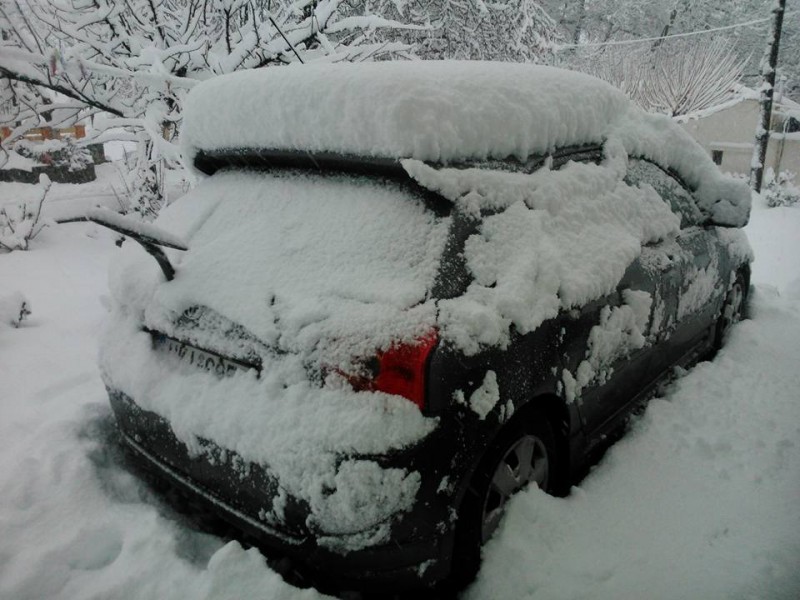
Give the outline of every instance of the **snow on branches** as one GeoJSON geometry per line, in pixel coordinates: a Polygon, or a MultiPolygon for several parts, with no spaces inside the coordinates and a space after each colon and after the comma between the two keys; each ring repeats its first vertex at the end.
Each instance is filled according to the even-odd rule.
{"type": "Polygon", "coordinates": [[[43,112],[59,107],[85,115],[101,111],[118,117],[108,121],[108,128],[121,126],[134,132],[144,130],[155,141],[157,153],[170,159],[178,156],[169,146],[180,126],[181,102],[187,89],[213,75],[292,62],[373,60],[399,57],[475,58],[537,62],[551,47],[556,26],[535,0],[508,0],[504,3],[461,3],[450,0],[398,2],[391,0],[374,3],[363,0],[166,0],[159,2],[148,0],[74,2],[33,0],[17,0],[0,9],[3,54],[0,58],[0,76],[5,76],[6,96],[13,110],[4,111],[17,123],[33,124],[43,112]]]}
{"type": "Polygon", "coordinates": [[[24,200],[17,203],[7,203],[0,208],[0,249],[8,251],[19,250],[27,250],[31,240],[35,238],[49,222],[42,218],[42,207],[51,186],[51,181],[45,174],[41,174],[38,193],[34,200],[24,200]]]}
{"type": "Polygon", "coordinates": [[[412,45],[416,56],[426,59],[486,60],[541,63],[548,62],[555,43],[559,38],[556,23],[536,0],[506,0],[502,2],[484,2],[480,0],[461,2],[453,0],[408,0],[404,2],[384,0],[381,10],[395,19],[413,23],[422,27],[411,29],[383,31],[383,36],[388,39],[397,39],[412,45]]]}
{"type": "Polygon", "coordinates": [[[112,0],[72,1],[16,0],[0,6],[0,123],[13,131],[2,143],[9,146],[29,129],[43,123],[57,127],[53,114],[63,122],[102,114],[103,119],[94,119],[94,133],[82,143],[123,140],[141,143],[135,168],[142,193],[128,201],[141,215],[150,217],[161,203],[163,162],[178,166],[180,157],[176,140],[180,129],[185,93],[196,83],[215,75],[294,62],[374,60],[392,58],[473,58],[538,62],[552,47],[556,26],[535,0],[507,0],[501,3],[411,0],[407,2],[348,0],[129,0],[123,3],[112,0]]]}
{"type": "Polygon", "coordinates": [[[366,4],[359,9],[344,0],[214,0],[129,0],[123,3],[112,0],[74,1],[15,0],[0,6],[0,124],[12,129],[2,144],[9,147],[29,129],[44,124],[57,127],[52,115],[58,115],[61,122],[103,114],[103,120],[95,120],[94,133],[82,143],[147,139],[147,164],[137,161],[136,169],[143,173],[164,159],[176,165],[181,157],[174,142],[180,128],[183,95],[197,82],[222,73],[299,61],[323,60],[361,60],[407,53],[411,46],[401,41],[383,40],[375,34],[382,29],[405,28],[404,24],[370,13],[366,4]]]}
{"type": "Polygon", "coordinates": [[[724,38],[719,37],[712,40],[693,38],[672,40],[654,47],[648,46],[633,49],[629,47],[609,48],[588,59],[577,67],[614,84],[647,111],[675,116],[687,114],[720,104],[732,96],[741,78],[745,61],[738,58],[731,43],[724,38]]]}

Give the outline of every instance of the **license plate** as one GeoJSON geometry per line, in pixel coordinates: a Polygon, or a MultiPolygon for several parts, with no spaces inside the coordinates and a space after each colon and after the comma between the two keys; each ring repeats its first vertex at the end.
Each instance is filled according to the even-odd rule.
{"type": "Polygon", "coordinates": [[[170,354],[176,356],[185,364],[214,373],[220,377],[229,376],[240,370],[245,371],[251,367],[184,343],[162,335],[156,337],[156,346],[170,354]]]}

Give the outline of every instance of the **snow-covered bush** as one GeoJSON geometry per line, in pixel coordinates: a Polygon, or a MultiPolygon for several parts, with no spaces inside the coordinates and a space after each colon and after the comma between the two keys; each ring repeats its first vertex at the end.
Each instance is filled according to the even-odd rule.
{"type": "Polygon", "coordinates": [[[0,328],[6,326],[19,327],[20,323],[31,313],[29,301],[19,292],[15,292],[9,295],[0,296],[0,328]]]}
{"type": "Polygon", "coordinates": [[[88,147],[76,144],[72,138],[68,138],[65,140],[65,150],[66,158],[68,161],[68,168],[70,171],[81,170],[94,163],[90,150],[88,147]]]}
{"type": "Polygon", "coordinates": [[[159,181],[155,167],[146,167],[137,169],[130,175],[129,196],[128,195],[130,211],[144,220],[151,221],[157,216],[163,204],[164,198],[160,188],[159,181]]]}
{"type": "Polygon", "coordinates": [[[59,168],[65,168],[71,171],[81,170],[93,163],[90,151],[86,147],[77,145],[70,137],[62,140],[47,140],[40,142],[36,142],[25,139],[18,140],[14,146],[14,150],[22,156],[38,162],[42,164],[59,168]]]}
{"type": "Polygon", "coordinates": [[[164,171],[171,167],[180,169],[179,165],[172,164],[168,161],[152,158],[152,144],[141,135],[138,140],[137,149],[133,155],[126,155],[124,161],[118,165],[119,187],[115,189],[119,206],[119,213],[133,215],[145,221],[152,221],[159,213],[165,202],[164,185],[164,171]]]}
{"type": "Polygon", "coordinates": [[[787,171],[782,171],[776,176],[773,169],[768,168],[765,175],[764,187],[762,193],[769,207],[786,206],[796,205],[800,201],[800,189],[795,182],[796,175],[787,171]]]}
{"type": "Polygon", "coordinates": [[[21,201],[14,204],[8,204],[0,208],[0,248],[8,251],[28,249],[29,242],[39,234],[43,228],[51,223],[47,220],[42,218],[42,207],[51,186],[51,180],[45,175],[41,173],[38,192],[34,199],[21,201]]]}

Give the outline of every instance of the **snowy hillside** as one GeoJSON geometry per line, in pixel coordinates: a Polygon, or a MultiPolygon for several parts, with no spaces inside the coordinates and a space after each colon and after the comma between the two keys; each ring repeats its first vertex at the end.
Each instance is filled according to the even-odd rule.
{"type": "MultiPolygon", "coordinates": [[[[762,598],[792,600],[800,595],[800,401],[800,207],[766,209],[756,201],[748,233],[756,254],[752,319],[737,325],[729,342],[715,360],[698,365],[664,392],[568,498],[556,500],[533,489],[517,497],[497,535],[486,547],[484,567],[477,582],[463,594],[466,599],[713,599],[762,598]]],[[[0,255],[0,298],[19,291],[29,300],[32,313],[19,329],[0,324],[0,599],[109,599],[255,598],[290,600],[322,598],[318,592],[291,587],[266,566],[259,552],[197,532],[120,466],[118,451],[108,443],[114,424],[96,365],[97,341],[107,306],[107,266],[116,249],[112,234],[90,224],[76,223],[45,230],[28,251],[0,255]]],[[[1,199],[22,191],[0,183],[1,199]]],[[[55,189],[53,200],[72,191],[55,189]]]]}

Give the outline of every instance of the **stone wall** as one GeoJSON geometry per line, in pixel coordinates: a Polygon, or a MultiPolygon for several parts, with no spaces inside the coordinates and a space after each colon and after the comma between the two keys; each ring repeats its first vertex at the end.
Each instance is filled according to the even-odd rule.
{"type": "Polygon", "coordinates": [[[0,181],[31,183],[39,183],[39,174],[44,173],[54,182],[61,183],[84,183],[96,180],[95,168],[93,164],[89,164],[85,168],[71,171],[66,167],[55,167],[51,166],[33,167],[31,171],[20,169],[0,169],[0,181]]]}

